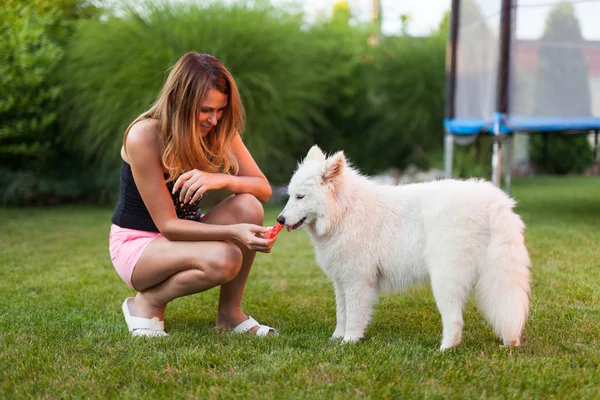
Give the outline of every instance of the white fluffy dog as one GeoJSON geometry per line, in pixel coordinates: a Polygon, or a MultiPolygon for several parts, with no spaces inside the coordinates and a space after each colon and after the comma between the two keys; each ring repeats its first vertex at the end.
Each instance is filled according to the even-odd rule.
{"type": "Polygon", "coordinates": [[[339,152],[327,158],[317,146],[313,146],[292,177],[288,188],[289,200],[277,220],[290,230],[306,227],[315,248],[317,262],[333,282],[336,298],[336,328],[331,339],[340,338],[347,342],[361,340],[368,324],[378,292],[382,290],[400,291],[412,284],[429,279],[443,325],[442,351],[460,344],[463,325],[462,310],[470,291],[475,287],[477,301],[485,317],[506,346],[517,346],[528,315],[529,299],[530,260],[524,242],[524,222],[511,210],[516,203],[502,191],[484,180],[443,180],[426,183],[395,186],[380,185],[363,176],[348,164],[343,153],[339,152]]]}

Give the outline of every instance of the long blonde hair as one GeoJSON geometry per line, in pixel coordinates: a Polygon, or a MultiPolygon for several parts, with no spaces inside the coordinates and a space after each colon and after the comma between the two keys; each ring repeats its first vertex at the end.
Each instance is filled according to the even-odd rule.
{"type": "Polygon", "coordinates": [[[242,134],[245,126],[245,114],[238,90],[233,77],[221,61],[211,55],[189,52],[182,56],[172,68],[157,99],[150,109],[143,113],[130,124],[124,135],[124,144],[131,127],[138,121],[150,118],[158,120],[164,147],[161,160],[169,175],[167,182],[176,179],[181,173],[195,168],[210,172],[221,172],[237,174],[239,167],[231,148],[231,144],[236,134],[242,134]],[[217,125],[205,137],[201,135],[199,117],[203,100],[212,88],[228,96],[228,102],[217,125]]]}

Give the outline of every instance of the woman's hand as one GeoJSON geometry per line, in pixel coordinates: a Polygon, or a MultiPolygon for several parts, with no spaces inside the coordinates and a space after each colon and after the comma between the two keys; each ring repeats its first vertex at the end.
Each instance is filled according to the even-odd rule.
{"type": "Polygon", "coordinates": [[[262,234],[268,231],[270,228],[252,224],[237,224],[233,225],[234,231],[234,239],[240,242],[250,250],[266,253],[270,253],[276,238],[268,239],[258,236],[258,234],[262,234]]]}
{"type": "Polygon", "coordinates": [[[184,203],[195,203],[206,192],[210,190],[217,190],[225,187],[227,182],[228,176],[220,173],[211,173],[200,171],[195,169],[190,171],[186,172],[179,176],[174,185],[172,193],[174,194],[181,188],[179,200],[184,203]]]}

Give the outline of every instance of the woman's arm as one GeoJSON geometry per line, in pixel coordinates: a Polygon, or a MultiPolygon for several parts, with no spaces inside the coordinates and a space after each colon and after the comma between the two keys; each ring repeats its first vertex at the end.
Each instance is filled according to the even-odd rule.
{"type": "Polygon", "coordinates": [[[232,148],[233,152],[239,164],[239,171],[237,176],[228,175],[225,185],[226,189],[233,193],[248,193],[253,195],[260,201],[264,203],[269,199],[272,193],[271,187],[267,179],[258,166],[243,142],[239,134],[233,139],[232,148]]]}
{"type": "Polygon", "coordinates": [[[239,164],[239,170],[237,176],[220,173],[212,173],[201,171],[196,169],[183,173],[176,181],[172,189],[174,194],[180,189],[180,201],[187,203],[194,203],[207,191],[212,190],[225,189],[235,194],[246,193],[254,195],[258,200],[264,203],[270,198],[272,192],[268,181],[261,171],[242,141],[240,136],[237,134],[232,143],[232,150],[239,164]]]}
{"type": "Polygon", "coordinates": [[[260,232],[261,227],[253,227],[249,224],[243,225],[215,225],[179,219],[168,190],[164,182],[164,175],[161,163],[161,150],[156,128],[151,121],[140,121],[132,127],[127,137],[127,160],[131,167],[134,179],[139,192],[158,230],[169,240],[179,241],[183,240],[194,241],[204,241],[208,240],[223,241],[240,240],[251,249],[260,251],[265,245],[266,241],[248,233],[254,230],[260,232]]]}

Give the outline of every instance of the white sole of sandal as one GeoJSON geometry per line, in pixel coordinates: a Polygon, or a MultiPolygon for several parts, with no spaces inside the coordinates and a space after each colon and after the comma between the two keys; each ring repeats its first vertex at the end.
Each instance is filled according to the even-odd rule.
{"type": "Polygon", "coordinates": [[[239,325],[231,331],[234,333],[242,333],[250,331],[253,327],[258,327],[258,330],[255,332],[256,336],[279,336],[278,332],[273,328],[265,325],[261,325],[254,319],[250,316],[248,316],[248,319],[239,324],[239,325]]]}
{"type": "Polygon", "coordinates": [[[135,314],[134,298],[130,297],[123,302],[122,309],[129,332],[131,332],[133,337],[164,337],[169,335],[164,330],[164,321],[160,321],[156,316],[150,319],[146,318],[136,317],[131,314],[135,314]]]}

